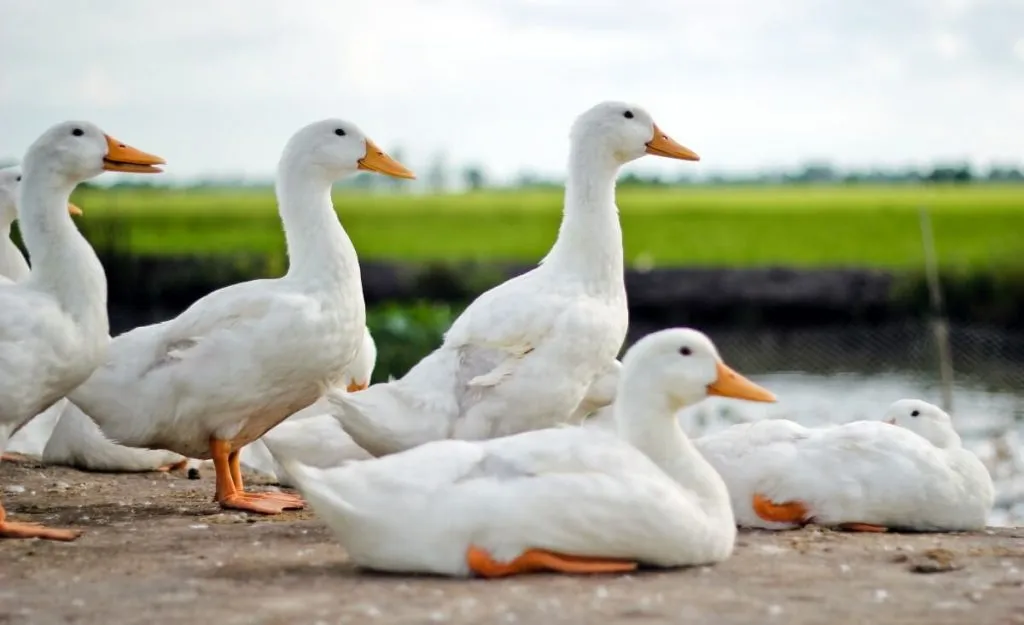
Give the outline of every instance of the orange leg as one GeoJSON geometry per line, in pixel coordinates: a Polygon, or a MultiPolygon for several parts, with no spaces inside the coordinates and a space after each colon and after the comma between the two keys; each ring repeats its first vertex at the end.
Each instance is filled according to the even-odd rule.
{"type": "Polygon", "coordinates": [[[368,387],[368,383],[358,383],[353,381],[348,384],[346,388],[347,392],[352,393],[364,390],[368,387]]]}
{"type": "Polygon", "coordinates": [[[245,493],[241,488],[237,488],[233,479],[230,457],[230,443],[216,438],[211,438],[210,449],[215,468],[216,498],[221,507],[227,509],[235,509],[271,515],[280,513],[287,509],[292,509],[298,507],[294,502],[289,502],[267,498],[256,494],[245,493]]]}
{"type": "Polygon", "coordinates": [[[6,512],[0,503],[0,538],[36,538],[61,541],[73,541],[82,534],[82,530],[67,530],[47,528],[39,524],[8,522],[5,519],[6,512]]]}
{"type": "Polygon", "coordinates": [[[576,556],[535,549],[527,550],[510,562],[500,563],[494,560],[487,551],[471,545],[467,550],[466,559],[470,570],[480,577],[495,578],[519,574],[550,571],[571,574],[595,574],[622,573],[635,570],[639,564],[634,561],[576,556]]]}
{"type": "MultiPolygon", "coordinates": [[[[279,501],[291,504],[291,508],[301,509],[305,507],[305,502],[298,496],[282,492],[267,492],[263,493],[249,493],[248,495],[252,497],[279,501]]],[[[231,477],[237,491],[244,491],[243,481],[240,462],[240,450],[235,450],[229,454],[228,460],[231,473],[231,477]]]]}
{"type": "Polygon", "coordinates": [[[859,532],[877,532],[879,533],[888,531],[888,527],[871,524],[852,522],[850,523],[843,523],[838,526],[839,529],[844,531],[859,532]]]}
{"type": "Polygon", "coordinates": [[[759,494],[754,494],[753,499],[753,508],[755,512],[761,519],[771,522],[797,524],[802,525],[806,523],[809,517],[807,507],[800,502],[795,501],[778,504],[759,494]]]}

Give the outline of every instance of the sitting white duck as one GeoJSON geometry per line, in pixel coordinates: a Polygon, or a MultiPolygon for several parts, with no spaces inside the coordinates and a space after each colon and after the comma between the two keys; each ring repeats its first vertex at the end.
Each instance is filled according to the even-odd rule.
{"type": "Polygon", "coordinates": [[[713,395],[772,402],[775,396],[725,366],[710,339],[693,329],[671,329],[648,335],[632,346],[624,357],[615,412],[619,434],[579,427],[557,427],[477,442],[453,440],[435,441],[402,453],[325,470],[305,466],[299,458],[278,458],[318,515],[333,530],[355,564],[372,569],[463,576],[497,577],[543,570],[570,573],[624,572],[641,564],[662,567],[709,564],[725,560],[732,552],[736,530],[725,484],[689,441],[672,415],[679,407],[713,395]]]}
{"type": "Polygon", "coordinates": [[[737,425],[696,440],[697,447],[728,484],[736,517],[740,526],[787,530],[809,523],[855,531],[964,531],[984,528],[994,501],[994,488],[988,471],[975,454],[963,448],[949,415],[936,406],[920,400],[906,399],[892,403],[882,421],[863,421],[812,429],[781,419],[737,425]]]}
{"type": "Polygon", "coordinates": [[[304,506],[300,498],[286,493],[247,493],[242,486],[240,450],[295,412],[312,404],[343,375],[362,343],[365,311],[358,259],[351,240],[340,223],[331,200],[332,182],[366,170],[401,178],[414,178],[413,173],[384,153],[351,122],[331,118],[305,126],[290,138],[279,161],[276,189],[290,265],[285,277],[238,283],[204,296],[175,319],[126,332],[112,340],[107,362],[69,396],[111,439],[126,445],[172,450],[189,458],[213,460],[216,477],[216,498],[221,507],[270,514],[304,506]]]}
{"type": "Polygon", "coordinates": [[[404,377],[353,394],[334,392],[327,395],[332,411],[355,442],[376,457],[405,450],[426,442],[448,438],[479,440],[548,427],[571,419],[593,382],[617,355],[627,332],[628,316],[623,273],[622,235],[615,199],[616,177],[620,167],[647,154],[694,161],[699,157],[664,134],[643,107],[619,102],[604,102],[583,113],[573,124],[563,218],[556,242],[539,266],[482,294],[456,319],[440,346],[411,369],[404,377]]]}
{"type": "MultiPolygon", "coordinates": [[[[244,447],[241,454],[242,467],[266,477],[283,486],[294,486],[271,452],[271,448],[276,449],[287,457],[299,457],[306,465],[324,468],[341,465],[348,461],[368,459],[372,456],[353,442],[335,418],[330,414],[326,399],[322,398],[313,404],[289,417],[266,433],[262,438],[244,447]]],[[[376,363],[376,347],[370,332],[366,327],[363,342],[356,358],[346,371],[340,387],[348,392],[357,392],[367,388],[376,363]]]]}
{"type": "MultiPolygon", "coordinates": [[[[30,458],[41,459],[45,464],[69,466],[90,471],[121,472],[164,471],[185,467],[185,458],[168,451],[131,448],[115,444],[104,436],[98,426],[72,404],[63,398],[29,421],[9,439],[3,461],[16,461],[30,458]]],[[[13,167],[0,170],[0,276],[18,282],[27,279],[30,274],[29,265],[10,237],[11,226],[17,217],[16,199],[21,176],[20,168],[13,167]]],[[[68,207],[70,214],[80,215],[83,211],[69,202],[68,207]]]]}
{"type": "MultiPolygon", "coordinates": [[[[50,128],[29,147],[22,164],[22,174],[17,201],[20,231],[33,265],[29,277],[18,282],[4,281],[0,286],[0,424],[0,454],[12,434],[83,382],[103,362],[110,339],[106,303],[106,279],[103,267],[88,242],[77,229],[68,211],[69,196],[78,184],[107,170],[155,174],[164,160],[127,146],[103,133],[97,126],[86,122],[66,122],[50,128]]],[[[74,540],[79,532],[6,521],[4,509],[0,506],[0,537],[74,540]]]]}

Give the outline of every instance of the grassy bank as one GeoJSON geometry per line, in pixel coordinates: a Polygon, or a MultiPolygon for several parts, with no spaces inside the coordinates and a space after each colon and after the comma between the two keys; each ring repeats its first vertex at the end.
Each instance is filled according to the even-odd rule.
{"type": "MultiPolygon", "coordinates": [[[[975,186],[949,187],[743,187],[621,188],[618,195],[628,262],[659,265],[754,266],[766,264],[811,267],[847,265],[896,269],[919,268],[922,256],[918,208],[929,207],[941,263],[947,267],[978,268],[1024,265],[1024,186],[975,186]]],[[[496,191],[450,196],[379,195],[348,193],[335,195],[335,204],[362,258],[404,260],[472,260],[535,261],[543,256],[554,239],[560,218],[561,192],[553,191],[496,191]]],[[[79,222],[91,237],[114,235],[129,252],[140,254],[214,254],[239,252],[281,255],[285,244],[270,190],[239,190],[85,189],[73,198],[86,212],[79,222]]]]}

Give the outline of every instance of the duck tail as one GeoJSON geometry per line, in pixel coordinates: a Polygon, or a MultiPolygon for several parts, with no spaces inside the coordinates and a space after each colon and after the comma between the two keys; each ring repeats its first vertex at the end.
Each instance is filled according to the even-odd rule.
{"type": "Polygon", "coordinates": [[[340,480],[331,480],[331,474],[344,468],[323,469],[304,464],[300,459],[282,454],[280,449],[276,449],[270,441],[264,440],[268,449],[286,476],[288,482],[298,489],[309,502],[317,514],[326,518],[330,524],[339,513],[344,514],[355,512],[354,507],[343,498],[338,488],[340,480]]]}

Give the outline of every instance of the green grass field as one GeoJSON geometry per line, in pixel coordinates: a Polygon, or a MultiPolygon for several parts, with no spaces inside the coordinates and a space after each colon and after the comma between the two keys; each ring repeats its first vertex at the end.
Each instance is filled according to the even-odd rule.
{"type": "MultiPolygon", "coordinates": [[[[947,267],[1024,266],[1024,186],[974,186],[960,187],[733,187],[620,188],[618,198],[629,264],[748,266],[752,265],[921,267],[922,251],[918,207],[930,208],[940,262],[947,267]]],[[[420,260],[508,260],[535,261],[542,257],[555,238],[561,211],[561,191],[494,191],[443,196],[336,194],[335,205],[362,258],[420,260]]],[[[271,191],[85,189],[72,198],[86,211],[79,221],[88,232],[99,232],[109,225],[131,251],[148,254],[201,254],[241,252],[281,253],[284,241],[271,191]]]]}

